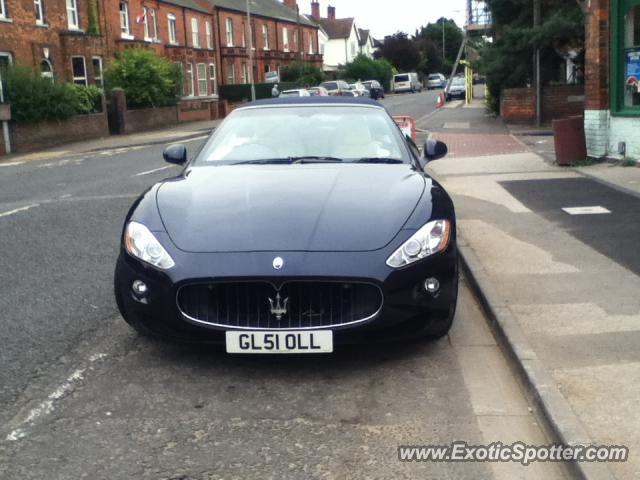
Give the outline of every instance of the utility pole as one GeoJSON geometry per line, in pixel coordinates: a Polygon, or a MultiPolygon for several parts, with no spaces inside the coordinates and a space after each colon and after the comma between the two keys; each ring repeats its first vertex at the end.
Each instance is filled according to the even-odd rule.
{"type": "Polygon", "coordinates": [[[253,72],[253,41],[252,34],[251,19],[250,0],[246,0],[247,19],[248,29],[247,37],[249,38],[247,43],[248,47],[249,65],[248,72],[251,88],[251,97],[252,101],[256,101],[256,96],[254,79],[253,72]]]}
{"type": "Polygon", "coordinates": [[[446,56],[445,41],[445,19],[446,18],[442,17],[442,52],[443,64],[445,61],[446,56]]]}
{"type": "MultiPolygon", "coordinates": [[[[534,76],[535,89],[536,109],[536,126],[540,127],[541,123],[541,83],[540,60],[540,49],[536,48],[533,56],[534,76]]],[[[541,0],[533,0],[533,16],[534,28],[540,27],[541,22],[541,0]]]]}

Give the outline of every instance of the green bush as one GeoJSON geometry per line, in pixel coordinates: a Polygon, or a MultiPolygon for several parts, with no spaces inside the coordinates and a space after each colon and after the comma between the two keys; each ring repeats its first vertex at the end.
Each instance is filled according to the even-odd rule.
{"type": "Polygon", "coordinates": [[[290,82],[305,86],[316,86],[323,82],[325,78],[325,76],[322,70],[310,63],[298,62],[294,62],[282,69],[281,74],[281,80],[284,82],[290,82]]]}
{"type": "Polygon", "coordinates": [[[159,56],[155,52],[144,49],[132,48],[121,52],[115,60],[111,62],[105,72],[105,76],[108,88],[122,88],[126,94],[128,107],[133,108],[156,107],[175,104],[179,97],[182,80],[181,68],[169,60],[159,56]]]}
{"type": "Polygon", "coordinates": [[[366,81],[367,80],[377,80],[382,84],[386,91],[390,91],[390,83],[393,76],[393,66],[385,58],[375,59],[375,60],[361,54],[356,57],[353,61],[346,65],[343,76],[350,79],[366,81]]]}
{"type": "MultiPolygon", "coordinates": [[[[251,99],[251,89],[250,84],[228,84],[220,86],[219,97],[230,102],[236,102],[247,101],[251,99]]],[[[272,96],[273,83],[261,83],[255,84],[256,96],[256,100],[271,98],[272,96]]],[[[278,87],[279,91],[297,88],[300,86],[296,83],[288,82],[279,82],[278,87]]]]}
{"type": "Polygon", "coordinates": [[[80,104],[78,113],[88,114],[102,111],[102,102],[103,90],[95,85],[84,86],[82,85],[73,85],[79,98],[79,102],[80,104]]]}
{"type": "Polygon", "coordinates": [[[55,82],[50,79],[42,78],[39,73],[25,67],[13,66],[5,70],[2,74],[6,87],[6,99],[11,105],[13,119],[19,122],[29,123],[47,120],[65,120],[83,111],[82,102],[74,85],[70,83],[60,82],[55,82]]]}

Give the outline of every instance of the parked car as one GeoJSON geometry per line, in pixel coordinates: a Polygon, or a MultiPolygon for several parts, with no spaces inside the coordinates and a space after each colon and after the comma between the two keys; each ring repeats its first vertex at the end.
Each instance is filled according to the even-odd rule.
{"type": "Polygon", "coordinates": [[[409,92],[413,93],[422,91],[422,84],[419,79],[417,73],[404,73],[395,75],[393,79],[394,88],[394,93],[409,92]]]}
{"type": "Polygon", "coordinates": [[[370,93],[370,98],[374,99],[383,98],[385,97],[384,93],[384,89],[378,81],[374,80],[363,81],[362,83],[365,87],[370,93]]]}
{"type": "Polygon", "coordinates": [[[466,81],[464,77],[456,77],[452,80],[451,84],[446,92],[446,100],[449,101],[455,98],[462,99],[466,99],[466,81]]]}
{"type": "Polygon", "coordinates": [[[435,89],[444,88],[446,85],[446,78],[443,74],[439,73],[430,74],[427,79],[427,89],[435,89]]]}
{"type": "Polygon", "coordinates": [[[348,83],[342,80],[337,80],[335,81],[328,81],[321,83],[320,87],[321,86],[327,90],[330,96],[345,96],[344,93],[351,91],[348,83]]]}
{"type": "Polygon", "coordinates": [[[357,96],[364,97],[368,98],[370,94],[368,90],[366,88],[363,83],[358,82],[358,83],[351,84],[349,85],[352,92],[357,96]]]}
{"type": "Polygon", "coordinates": [[[158,182],[135,200],[124,221],[114,281],[115,300],[124,320],[141,333],[170,339],[225,344],[228,353],[317,353],[333,351],[335,344],[389,339],[442,337],[451,329],[458,291],[458,259],[454,205],[444,188],[424,171],[428,162],[443,157],[448,150],[442,142],[426,140],[422,154],[401,133],[384,107],[370,99],[315,98],[265,99],[232,111],[191,159],[184,144],[168,145],[163,154],[166,161],[184,168],[177,176],[158,182]]]}
{"type": "Polygon", "coordinates": [[[317,86],[319,87],[312,87],[307,89],[311,96],[329,96],[329,94],[325,87],[317,86]]]}
{"type": "Polygon", "coordinates": [[[291,90],[286,90],[280,93],[279,97],[285,98],[290,97],[307,97],[311,96],[310,92],[308,90],[304,89],[293,89],[291,90]]]}

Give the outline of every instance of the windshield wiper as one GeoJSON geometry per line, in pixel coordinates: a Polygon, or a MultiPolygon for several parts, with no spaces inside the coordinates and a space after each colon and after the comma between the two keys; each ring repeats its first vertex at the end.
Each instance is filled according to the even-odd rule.
{"type": "Polygon", "coordinates": [[[364,157],[354,162],[357,163],[367,163],[390,164],[399,164],[404,163],[402,160],[398,159],[378,157],[364,157]]]}
{"type": "Polygon", "coordinates": [[[344,161],[339,158],[334,157],[322,156],[299,156],[297,157],[290,157],[289,161],[290,160],[292,164],[297,164],[318,163],[340,163],[344,161]]]}
{"type": "Polygon", "coordinates": [[[256,160],[242,161],[231,163],[231,165],[255,165],[278,164],[290,164],[291,162],[290,158],[274,158],[272,159],[264,159],[256,160]]]}

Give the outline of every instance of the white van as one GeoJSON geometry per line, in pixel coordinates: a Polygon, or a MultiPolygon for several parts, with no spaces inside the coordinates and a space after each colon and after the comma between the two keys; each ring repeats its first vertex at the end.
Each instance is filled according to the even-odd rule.
{"type": "Polygon", "coordinates": [[[407,92],[413,93],[422,91],[422,85],[418,77],[418,73],[402,73],[394,76],[393,81],[393,89],[394,93],[407,92]]]}

